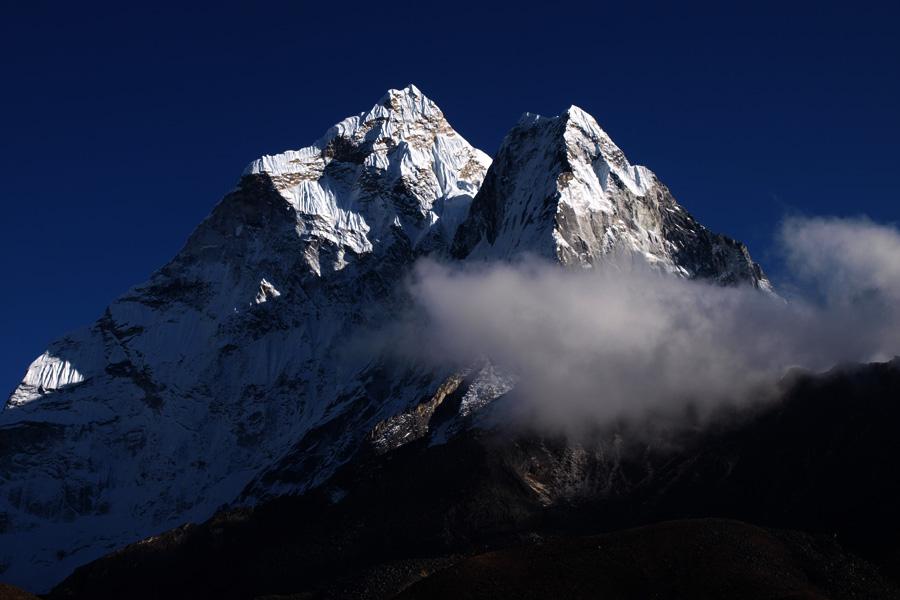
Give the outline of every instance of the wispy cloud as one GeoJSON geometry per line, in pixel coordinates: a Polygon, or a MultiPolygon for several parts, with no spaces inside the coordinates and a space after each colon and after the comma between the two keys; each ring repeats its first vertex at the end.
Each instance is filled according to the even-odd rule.
{"type": "Polygon", "coordinates": [[[866,361],[891,357],[900,350],[900,231],[864,220],[788,219],[782,226],[780,238],[792,274],[814,293],[785,302],[749,288],[725,288],[698,281],[687,281],[644,269],[615,265],[593,270],[565,270],[556,265],[534,262],[460,267],[427,262],[419,263],[409,289],[426,326],[417,329],[416,347],[427,347],[433,360],[463,364],[483,356],[520,377],[516,392],[543,422],[565,427],[656,412],[677,412],[689,405],[701,408],[728,402],[739,403],[765,397],[791,365],[820,370],[843,361],[866,361]]]}

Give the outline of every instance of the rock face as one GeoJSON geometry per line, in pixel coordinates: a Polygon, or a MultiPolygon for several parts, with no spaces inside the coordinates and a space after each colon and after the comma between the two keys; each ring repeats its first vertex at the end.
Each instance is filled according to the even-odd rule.
{"type": "MultiPolygon", "coordinates": [[[[204,520],[224,503],[245,503],[315,487],[365,447],[390,448],[401,444],[406,421],[427,427],[420,404],[433,400],[453,378],[468,377],[455,409],[461,419],[512,387],[512,380],[481,366],[466,374],[413,364],[397,365],[356,343],[359,333],[395,318],[405,302],[401,282],[419,256],[507,259],[526,251],[570,265],[592,265],[617,252],[633,253],[677,274],[770,289],[767,281],[742,244],[708,232],[681,209],[648,169],[632,166],[590,117],[574,107],[555,120],[528,116],[507,137],[495,163],[453,131],[438,107],[414,87],[390,91],[369,111],[343,120],[311,147],[255,160],[169,264],[111,304],[94,324],[57,341],[31,365],[0,416],[0,578],[42,592],[75,567],[123,545],[186,522],[204,520]]],[[[443,419],[443,432],[449,436],[461,426],[443,419]]]]}
{"type": "Polygon", "coordinates": [[[568,265],[591,266],[615,256],[619,260],[638,260],[687,277],[711,278],[724,284],[747,283],[770,292],[771,286],[758,265],[752,261],[745,245],[704,228],[676,202],[669,191],[647,167],[633,166],[592,117],[573,105],[561,116],[549,118],[526,114],[506,137],[473,204],[469,220],[459,229],[452,251],[455,257],[495,259],[530,253],[568,265]]]}

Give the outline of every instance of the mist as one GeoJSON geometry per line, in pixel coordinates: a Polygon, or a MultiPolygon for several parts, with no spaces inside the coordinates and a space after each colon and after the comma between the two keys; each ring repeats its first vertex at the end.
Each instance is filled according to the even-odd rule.
{"type": "Polygon", "coordinates": [[[779,381],[792,366],[820,372],[840,363],[888,360],[900,350],[900,230],[863,219],[852,220],[792,218],[783,222],[777,237],[790,275],[776,297],[749,287],[723,287],[706,282],[685,280],[648,268],[612,263],[601,268],[569,270],[538,260],[462,267],[422,260],[408,285],[416,310],[425,322],[417,328],[415,348],[428,348],[427,360],[463,365],[485,359],[519,379],[515,392],[541,424],[565,429],[650,414],[678,414],[688,407],[705,413],[722,406],[762,402],[774,397],[779,381]]]}

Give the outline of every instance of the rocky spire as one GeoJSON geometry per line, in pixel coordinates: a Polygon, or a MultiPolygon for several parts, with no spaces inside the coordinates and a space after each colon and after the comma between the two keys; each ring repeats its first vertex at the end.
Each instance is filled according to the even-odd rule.
{"type": "Polygon", "coordinates": [[[558,117],[548,118],[526,113],[505,138],[463,225],[458,229],[451,253],[458,258],[508,259],[525,254],[537,255],[568,265],[590,266],[614,257],[640,261],[683,276],[712,279],[727,284],[744,283],[770,290],[768,281],[742,244],[706,229],[690,216],[649,169],[631,164],[619,148],[590,115],[574,105],[558,117]]]}

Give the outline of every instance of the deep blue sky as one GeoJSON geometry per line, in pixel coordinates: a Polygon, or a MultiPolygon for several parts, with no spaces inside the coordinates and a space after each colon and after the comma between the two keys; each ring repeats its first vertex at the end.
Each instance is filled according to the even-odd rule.
{"type": "Polygon", "coordinates": [[[387,89],[413,82],[438,103],[458,132],[491,154],[523,111],[556,114],[575,103],[594,115],[632,160],[652,167],[685,206],[710,227],[748,242],[755,257],[777,275],[779,268],[771,236],[784,212],[869,216],[881,221],[898,221],[897,166],[900,159],[900,9],[861,2],[802,6],[724,3],[690,8],[629,2],[548,3],[430,2],[262,2],[202,8],[160,8],[157,4],[7,3],[0,12],[2,216],[0,233],[0,396],[11,391],[29,363],[53,338],[97,318],[107,303],[172,257],[198,222],[236,181],[245,164],[259,155],[308,145],[341,118],[370,108],[387,89]]]}

